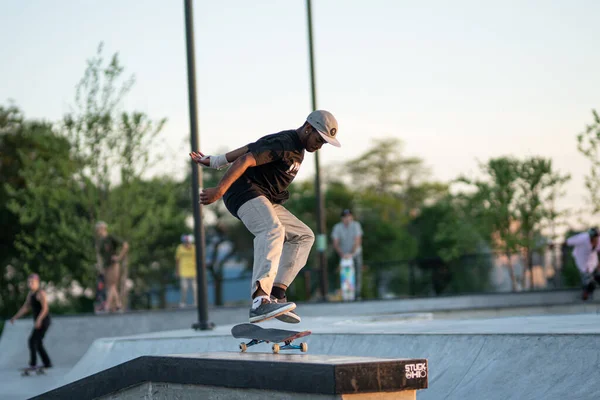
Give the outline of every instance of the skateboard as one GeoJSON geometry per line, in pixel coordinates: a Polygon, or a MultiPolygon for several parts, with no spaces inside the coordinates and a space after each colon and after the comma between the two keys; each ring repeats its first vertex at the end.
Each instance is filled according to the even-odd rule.
{"type": "Polygon", "coordinates": [[[351,301],[355,300],[355,268],[354,264],[353,259],[349,258],[350,259],[342,259],[340,263],[340,273],[341,285],[342,299],[345,301],[351,301]]]}
{"type": "Polygon", "coordinates": [[[307,343],[303,342],[297,345],[291,343],[296,339],[310,335],[312,331],[296,331],[277,329],[266,329],[250,323],[244,323],[233,327],[231,331],[233,337],[238,338],[251,339],[249,343],[242,342],[239,346],[241,352],[246,352],[247,348],[254,345],[265,342],[267,343],[272,342],[272,350],[276,355],[281,350],[301,350],[301,352],[308,352],[308,347],[307,343]],[[285,343],[282,347],[277,343],[285,343]]]}
{"type": "Polygon", "coordinates": [[[43,367],[28,367],[20,369],[21,373],[21,376],[30,376],[30,374],[34,372],[38,375],[45,375],[45,368],[43,367]]]}

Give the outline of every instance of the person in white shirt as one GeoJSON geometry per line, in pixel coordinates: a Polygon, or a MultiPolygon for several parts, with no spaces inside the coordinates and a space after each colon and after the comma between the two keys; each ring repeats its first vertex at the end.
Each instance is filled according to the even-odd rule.
{"type": "Polygon", "coordinates": [[[587,300],[594,291],[597,284],[600,284],[600,272],[598,269],[599,258],[598,260],[598,252],[600,252],[599,233],[597,228],[591,228],[586,232],[580,233],[567,239],[567,245],[574,247],[572,254],[575,260],[576,265],[580,272],[583,288],[583,292],[582,296],[583,300],[587,300]]]}
{"type": "Polygon", "coordinates": [[[345,259],[352,258],[355,269],[356,284],[355,285],[355,298],[361,300],[363,259],[362,250],[362,241],[363,231],[360,222],[354,220],[352,212],[348,209],[344,209],[341,214],[341,222],[337,223],[333,228],[331,236],[333,240],[333,245],[340,259],[345,259]]]}

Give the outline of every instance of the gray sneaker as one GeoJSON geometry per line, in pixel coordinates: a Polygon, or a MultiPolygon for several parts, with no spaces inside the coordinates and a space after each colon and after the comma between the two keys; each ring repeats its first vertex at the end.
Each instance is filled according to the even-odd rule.
{"type": "MultiPolygon", "coordinates": [[[[283,322],[288,323],[293,323],[293,324],[301,322],[301,318],[299,316],[296,312],[292,310],[287,312],[283,314],[276,316],[276,319],[283,322]]],[[[287,303],[287,299],[278,299],[271,295],[271,302],[274,303],[278,303],[283,304],[287,303]]]]}
{"type": "Polygon", "coordinates": [[[254,323],[261,322],[278,316],[285,313],[295,309],[296,304],[291,302],[289,303],[283,303],[271,302],[267,299],[263,299],[262,304],[255,309],[250,308],[249,315],[249,322],[254,323]]]}

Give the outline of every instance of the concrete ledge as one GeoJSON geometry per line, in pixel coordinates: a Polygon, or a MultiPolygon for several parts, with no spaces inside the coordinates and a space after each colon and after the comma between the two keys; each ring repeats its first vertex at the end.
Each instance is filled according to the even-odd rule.
{"type": "Polygon", "coordinates": [[[104,397],[151,382],[164,384],[209,386],[215,388],[242,389],[323,395],[327,395],[331,398],[345,398],[349,395],[411,391],[428,388],[428,365],[426,359],[396,359],[289,354],[247,353],[222,353],[158,356],[143,356],[100,372],[33,398],[38,399],[91,399],[104,397]]]}

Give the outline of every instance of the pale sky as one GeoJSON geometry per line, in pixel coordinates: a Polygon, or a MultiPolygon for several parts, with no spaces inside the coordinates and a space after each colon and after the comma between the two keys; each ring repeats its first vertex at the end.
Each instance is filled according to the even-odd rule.
{"type": "MultiPolygon", "coordinates": [[[[406,154],[423,158],[437,180],[445,181],[477,170],[477,161],[503,155],[551,157],[559,170],[572,175],[562,207],[581,207],[586,194],[583,182],[589,163],[577,152],[575,136],[592,121],[591,108],[600,109],[599,0],[408,1],[400,0],[313,0],[313,10],[318,107],[331,111],[338,118],[341,149],[326,146],[320,151],[324,167],[354,158],[370,146],[372,138],[395,136],[406,142],[406,154]]],[[[136,85],[124,103],[127,109],[144,111],[154,118],[169,118],[162,135],[166,160],[155,170],[180,175],[187,161],[189,133],[183,0],[1,0],[0,5],[0,32],[2,55],[0,66],[0,103],[13,99],[29,117],[59,120],[74,102],[74,88],[83,73],[86,59],[94,55],[99,42],[105,41],[105,56],[118,51],[128,72],[136,75],[136,85]]],[[[248,0],[199,1],[194,1],[197,75],[201,149],[207,153],[241,146],[266,134],[299,127],[311,110],[305,0],[248,0]]],[[[310,178],[314,172],[314,156],[307,155],[298,179],[310,178]]]]}

